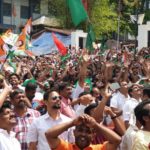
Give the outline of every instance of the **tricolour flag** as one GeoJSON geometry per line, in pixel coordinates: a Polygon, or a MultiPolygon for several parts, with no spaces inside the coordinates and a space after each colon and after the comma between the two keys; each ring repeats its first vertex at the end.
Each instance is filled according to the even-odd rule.
{"type": "Polygon", "coordinates": [[[4,41],[3,41],[1,37],[0,38],[0,56],[6,55],[9,48],[8,47],[4,41]]]}
{"type": "Polygon", "coordinates": [[[81,0],[67,0],[67,3],[71,14],[72,20],[75,26],[78,26],[81,22],[85,21],[88,17],[87,13],[84,8],[83,4],[81,0]]]}
{"type": "Polygon", "coordinates": [[[26,50],[26,38],[25,29],[23,29],[17,40],[17,42],[16,42],[14,47],[13,50],[26,50]]]}
{"type": "Polygon", "coordinates": [[[11,29],[9,29],[4,33],[3,33],[1,37],[5,43],[10,45],[13,46],[14,46],[15,42],[16,43],[18,36],[18,35],[13,33],[11,29]]]}

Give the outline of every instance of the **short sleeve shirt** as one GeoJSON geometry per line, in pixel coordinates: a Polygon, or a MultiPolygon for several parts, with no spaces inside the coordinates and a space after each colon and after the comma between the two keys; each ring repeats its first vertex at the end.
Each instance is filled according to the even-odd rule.
{"type": "MultiPolygon", "coordinates": [[[[66,142],[65,141],[61,139],[61,141],[57,148],[54,150],[81,150],[74,144],[73,144],[66,142]]],[[[84,150],[106,150],[106,144],[107,142],[103,144],[91,145],[85,148],[84,150]]]]}

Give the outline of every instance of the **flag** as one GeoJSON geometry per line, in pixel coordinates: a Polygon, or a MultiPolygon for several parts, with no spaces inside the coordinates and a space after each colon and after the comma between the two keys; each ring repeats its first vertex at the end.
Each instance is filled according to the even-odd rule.
{"type": "Polygon", "coordinates": [[[23,29],[17,40],[17,43],[16,41],[14,48],[13,46],[13,50],[26,50],[26,38],[25,29],[23,29]]]}
{"type": "Polygon", "coordinates": [[[26,49],[30,49],[28,48],[33,46],[31,44],[31,39],[30,35],[31,35],[32,21],[31,18],[29,19],[28,20],[24,28],[26,36],[26,49]]]}
{"type": "Polygon", "coordinates": [[[85,21],[88,17],[87,13],[84,8],[83,3],[82,4],[81,0],[67,0],[67,3],[71,14],[72,20],[75,26],[78,26],[81,22],[85,21]]]}
{"type": "Polygon", "coordinates": [[[63,62],[70,58],[70,54],[68,54],[66,55],[61,57],[61,61],[63,62]]]}
{"type": "Polygon", "coordinates": [[[52,35],[54,42],[57,47],[59,51],[62,55],[63,56],[65,56],[67,54],[67,50],[63,43],[58,39],[54,33],[52,33],[52,35]]]}
{"type": "Polygon", "coordinates": [[[8,46],[6,44],[2,39],[0,36],[0,56],[6,55],[8,50],[9,50],[8,46]]]}
{"type": "Polygon", "coordinates": [[[32,57],[35,56],[34,53],[28,50],[25,51],[25,52],[28,56],[32,57]]]}
{"type": "Polygon", "coordinates": [[[88,1],[86,0],[82,0],[82,2],[86,11],[88,10],[88,1]]]}
{"type": "Polygon", "coordinates": [[[17,16],[15,5],[13,3],[12,8],[12,16],[15,17],[17,16]]]}
{"type": "Polygon", "coordinates": [[[88,29],[87,33],[88,31],[86,42],[86,48],[90,51],[94,50],[93,49],[93,44],[95,40],[95,36],[92,25],[90,24],[88,24],[88,29]]]}
{"type": "Polygon", "coordinates": [[[13,46],[14,46],[15,42],[16,43],[18,36],[18,35],[13,33],[11,29],[9,29],[4,33],[3,33],[1,37],[5,43],[10,45],[13,46]]]}
{"type": "Polygon", "coordinates": [[[28,20],[24,28],[25,28],[25,33],[28,39],[29,37],[30,39],[31,29],[32,25],[32,21],[31,18],[29,19],[28,20]]]}
{"type": "Polygon", "coordinates": [[[128,59],[128,52],[126,50],[123,52],[122,61],[124,64],[127,63],[128,59]]]}

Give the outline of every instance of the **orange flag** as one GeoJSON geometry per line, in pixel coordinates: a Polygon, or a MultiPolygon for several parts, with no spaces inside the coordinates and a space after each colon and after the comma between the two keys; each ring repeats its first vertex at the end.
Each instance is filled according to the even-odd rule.
{"type": "Polygon", "coordinates": [[[6,55],[7,50],[8,52],[8,47],[2,39],[0,36],[0,56],[6,55]]]}
{"type": "Polygon", "coordinates": [[[63,43],[58,39],[54,33],[52,33],[52,35],[54,42],[57,47],[59,51],[62,55],[63,56],[65,56],[67,54],[67,50],[63,43]]]}
{"type": "Polygon", "coordinates": [[[29,19],[28,20],[25,26],[25,33],[28,37],[30,35],[31,31],[32,22],[31,18],[29,19]]]}
{"type": "Polygon", "coordinates": [[[31,56],[35,56],[34,53],[30,52],[32,51],[26,50],[25,52],[28,56],[33,57],[31,56]]]}
{"type": "Polygon", "coordinates": [[[18,38],[16,43],[15,46],[17,50],[25,50],[26,48],[26,37],[25,30],[24,28],[18,38]]]}

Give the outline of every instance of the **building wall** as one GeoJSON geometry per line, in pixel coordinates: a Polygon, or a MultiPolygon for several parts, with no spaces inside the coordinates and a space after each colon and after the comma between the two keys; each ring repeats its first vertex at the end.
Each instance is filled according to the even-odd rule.
{"type": "Polygon", "coordinates": [[[148,24],[140,25],[139,24],[138,31],[138,48],[139,50],[144,47],[148,47],[148,41],[149,43],[148,38],[148,33],[150,30],[150,21],[148,22],[146,23],[148,24]]]}
{"type": "Polygon", "coordinates": [[[0,11],[1,13],[0,18],[0,22],[3,29],[6,26],[15,26],[14,31],[14,32],[19,33],[20,31],[20,27],[24,25],[29,18],[32,17],[33,20],[43,15],[48,15],[48,1],[46,0],[0,0],[0,11]],[[40,6],[37,8],[38,4],[40,6]],[[35,12],[35,8],[37,9],[35,12]]]}

